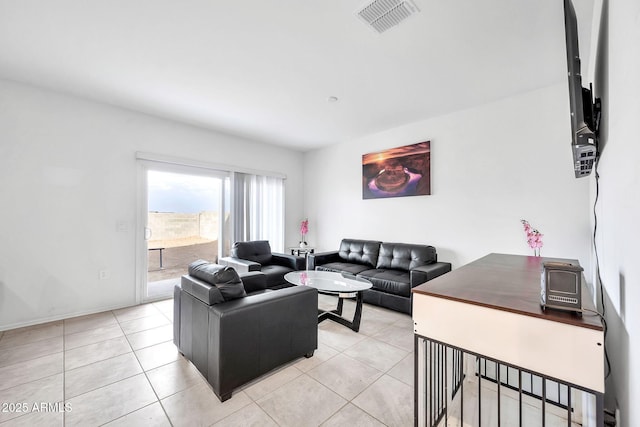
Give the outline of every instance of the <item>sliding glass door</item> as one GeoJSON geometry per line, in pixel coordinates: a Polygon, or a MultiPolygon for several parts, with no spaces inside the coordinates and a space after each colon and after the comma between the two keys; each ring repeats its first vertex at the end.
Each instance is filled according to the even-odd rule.
{"type": "Polygon", "coordinates": [[[273,252],[284,252],[284,177],[271,174],[257,174],[252,171],[222,170],[208,164],[138,152],[138,211],[136,244],[137,250],[136,273],[137,280],[136,301],[143,302],[171,297],[175,285],[186,272],[189,264],[199,258],[216,263],[219,257],[228,256],[234,241],[269,240],[273,252]]]}
{"type": "Polygon", "coordinates": [[[144,162],[142,177],[145,182],[142,212],[144,219],[144,237],[139,260],[145,265],[138,267],[142,276],[141,301],[149,301],[172,297],[174,285],[180,282],[180,276],[187,273],[187,266],[192,262],[201,258],[215,263],[222,252],[226,253],[230,244],[229,188],[230,178],[228,173],[198,168],[150,162],[144,162]]]}

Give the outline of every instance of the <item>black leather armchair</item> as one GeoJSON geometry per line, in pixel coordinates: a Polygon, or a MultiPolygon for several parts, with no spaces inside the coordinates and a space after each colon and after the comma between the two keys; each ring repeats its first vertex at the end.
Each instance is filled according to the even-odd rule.
{"type": "Polygon", "coordinates": [[[270,289],[277,289],[292,286],[284,280],[284,275],[292,271],[305,270],[305,259],[304,257],[278,253],[272,253],[269,241],[263,240],[258,241],[236,242],[232,247],[230,257],[223,257],[219,259],[219,263],[236,269],[239,273],[243,273],[253,271],[259,271],[265,274],[267,282],[266,286],[270,289]]]}
{"type": "Polygon", "coordinates": [[[198,270],[192,267],[195,263],[190,266],[188,275],[184,275],[174,290],[174,343],[182,354],[194,364],[211,385],[221,402],[229,399],[234,389],[286,363],[302,356],[311,357],[317,347],[317,321],[318,293],[314,288],[298,286],[277,290],[265,289],[266,277],[263,273],[255,272],[240,275],[246,295],[238,297],[239,293],[209,282],[216,270],[224,267],[213,264],[198,264],[198,270]]]}

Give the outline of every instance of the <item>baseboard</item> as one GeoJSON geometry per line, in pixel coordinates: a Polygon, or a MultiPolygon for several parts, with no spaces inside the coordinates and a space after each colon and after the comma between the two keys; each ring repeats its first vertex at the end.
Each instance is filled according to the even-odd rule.
{"type": "Polygon", "coordinates": [[[138,305],[140,304],[133,304],[106,306],[101,307],[84,311],[76,312],[41,318],[30,321],[13,323],[14,324],[2,325],[0,327],[0,331],[4,331],[51,322],[67,319],[75,317],[99,313],[101,312],[114,310],[138,305]]]}

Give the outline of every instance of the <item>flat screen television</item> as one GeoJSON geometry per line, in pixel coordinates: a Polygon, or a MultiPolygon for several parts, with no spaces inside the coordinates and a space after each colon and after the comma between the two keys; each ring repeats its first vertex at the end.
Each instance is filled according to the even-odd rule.
{"type": "Polygon", "coordinates": [[[577,178],[586,177],[591,173],[598,155],[598,131],[600,115],[600,99],[593,100],[592,87],[586,88],[582,86],[581,65],[579,52],[577,18],[576,13],[571,0],[564,0],[565,33],[567,57],[571,126],[572,138],[571,143],[575,176],[577,178]]]}

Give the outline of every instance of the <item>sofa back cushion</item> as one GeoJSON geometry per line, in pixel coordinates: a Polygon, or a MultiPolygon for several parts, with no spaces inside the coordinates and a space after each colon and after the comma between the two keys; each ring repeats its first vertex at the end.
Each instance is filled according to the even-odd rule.
{"type": "Polygon", "coordinates": [[[231,300],[244,297],[246,294],[243,284],[235,269],[230,267],[213,264],[203,260],[197,260],[189,265],[188,270],[188,274],[208,283],[217,288],[225,301],[231,300]]]}
{"type": "Polygon", "coordinates": [[[270,264],[272,257],[272,253],[269,242],[270,241],[264,240],[259,241],[235,242],[231,250],[231,256],[233,257],[256,262],[262,265],[270,264]]]}
{"type": "Polygon", "coordinates": [[[376,241],[349,239],[343,239],[340,245],[339,252],[339,256],[343,261],[367,265],[375,267],[378,261],[378,257],[380,246],[380,242],[376,241]]]}
{"type": "Polygon", "coordinates": [[[377,263],[376,268],[381,269],[395,269],[408,271],[420,266],[429,264],[437,261],[436,251],[433,246],[396,243],[381,243],[380,250],[377,263]]]}

